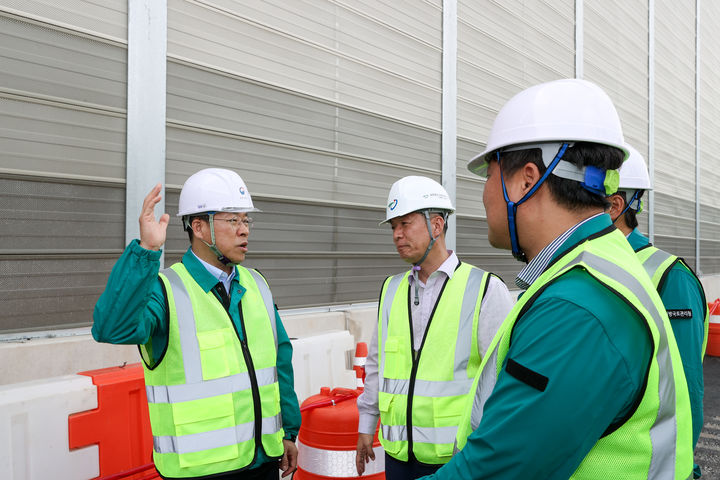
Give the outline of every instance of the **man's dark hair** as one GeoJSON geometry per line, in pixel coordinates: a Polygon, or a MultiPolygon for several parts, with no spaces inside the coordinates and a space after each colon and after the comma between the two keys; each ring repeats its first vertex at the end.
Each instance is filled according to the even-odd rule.
{"type": "MultiPolygon", "coordinates": [[[[630,208],[625,211],[624,216],[625,221],[627,225],[630,229],[635,229],[639,224],[637,219],[637,215],[635,210],[630,208]]],[[[625,191],[618,191],[617,194],[622,197],[626,207],[627,205],[627,195],[625,191]]],[[[640,190],[637,197],[638,202],[641,199],[644,193],[644,190],[640,190]]]]}
{"type": "Polygon", "coordinates": [[[200,214],[198,215],[190,215],[187,219],[187,223],[186,221],[187,226],[185,229],[188,234],[190,243],[192,243],[194,236],[193,231],[191,226],[193,221],[197,218],[205,221],[209,221],[209,214],[200,214]]]}
{"type": "MultiPolygon", "coordinates": [[[[620,149],[602,144],[583,142],[576,142],[573,146],[568,148],[561,159],[574,164],[579,167],[592,166],[605,170],[611,170],[618,169],[622,163],[625,154],[620,149]]],[[[563,206],[571,210],[577,210],[589,207],[600,207],[605,209],[610,205],[605,197],[592,193],[581,186],[579,182],[559,177],[551,174],[545,182],[554,198],[563,206]]],[[[511,175],[528,163],[534,163],[538,168],[541,175],[545,173],[546,168],[543,162],[541,150],[537,147],[532,149],[512,151],[500,154],[500,167],[505,176],[511,175]]]]}

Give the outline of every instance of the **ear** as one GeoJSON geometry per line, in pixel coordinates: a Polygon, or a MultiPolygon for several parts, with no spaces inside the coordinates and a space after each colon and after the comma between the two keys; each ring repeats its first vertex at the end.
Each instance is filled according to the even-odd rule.
{"type": "Polygon", "coordinates": [[[437,237],[439,235],[443,233],[445,222],[441,215],[437,215],[431,218],[431,224],[433,231],[433,237],[437,237]]]}
{"type": "Polygon", "coordinates": [[[209,225],[201,219],[196,217],[192,221],[190,225],[193,231],[193,235],[198,238],[203,238],[203,233],[209,225]]]}
{"type": "Polygon", "coordinates": [[[606,211],[614,222],[616,221],[625,207],[625,202],[620,194],[612,194],[608,199],[610,206],[606,211]]]}
{"type": "Polygon", "coordinates": [[[526,194],[535,186],[542,176],[538,168],[534,163],[528,162],[513,175],[512,182],[517,192],[519,193],[518,200],[526,194]]]}

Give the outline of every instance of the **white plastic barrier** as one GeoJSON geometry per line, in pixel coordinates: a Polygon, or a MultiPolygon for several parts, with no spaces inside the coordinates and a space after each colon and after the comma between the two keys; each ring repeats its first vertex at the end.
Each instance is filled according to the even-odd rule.
{"type": "Polygon", "coordinates": [[[97,408],[97,391],[89,376],[71,375],[0,386],[0,475],[1,479],[26,480],[76,480],[93,478],[99,475],[98,450],[96,446],[69,451],[68,428],[68,414],[97,408]]]}
{"type": "Polygon", "coordinates": [[[355,372],[347,367],[348,352],[354,352],[354,338],[347,330],[333,331],[311,336],[298,338],[291,341],[293,348],[293,365],[295,380],[295,390],[300,402],[312,395],[319,393],[321,387],[325,386],[333,388],[340,387],[355,388],[356,381],[355,372]]]}

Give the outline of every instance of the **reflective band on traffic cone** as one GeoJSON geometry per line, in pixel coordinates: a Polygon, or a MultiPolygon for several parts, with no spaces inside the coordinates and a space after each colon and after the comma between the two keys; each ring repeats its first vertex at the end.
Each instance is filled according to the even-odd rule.
{"type": "Polygon", "coordinates": [[[356,348],[356,356],[353,367],[359,385],[357,389],[338,388],[332,389],[324,386],[318,395],[311,396],[303,402],[301,407],[302,421],[297,443],[298,451],[298,468],[294,477],[299,480],[358,479],[380,480],[384,478],[384,451],[380,444],[376,430],[373,445],[375,460],[367,464],[362,477],[358,476],[355,462],[358,437],[358,420],[357,397],[361,392],[365,374],[364,367],[367,354],[367,344],[359,343],[356,348]]]}
{"type": "Polygon", "coordinates": [[[353,366],[353,370],[355,370],[356,376],[356,386],[360,391],[364,390],[365,370],[365,366],[367,358],[368,353],[368,349],[367,344],[363,342],[359,342],[356,347],[355,356],[353,366]]]}

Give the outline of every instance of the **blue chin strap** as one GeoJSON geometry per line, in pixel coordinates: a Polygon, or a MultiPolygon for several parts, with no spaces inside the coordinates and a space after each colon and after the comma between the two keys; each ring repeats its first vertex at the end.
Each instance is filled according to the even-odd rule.
{"type": "MultiPolygon", "coordinates": [[[[520,250],[518,239],[516,221],[516,215],[518,206],[530,198],[539,188],[550,175],[562,158],[570,144],[566,142],[562,144],[551,163],[547,167],[545,172],[540,179],[519,201],[515,202],[511,201],[508,197],[502,169],[500,168],[501,181],[504,199],[507,207],[508,224],[511,242],[512,252],[513,256],[518,260],[527,263],[527,258],[524,252],[520,250]]],[[[496,152],[496,159],[498,163],[500,167],[500,151],[496,152]]]]}
{"type": "Polygon", "coordinates": [[[627,202],[625,207],[621,213],[617,216],[619,217],[623,215],[630,209],[634,210],[637,215],[643,211],[643,203],[642,199],[638,198],[642,190],[635,190],[632,196],[627,202]]]}

